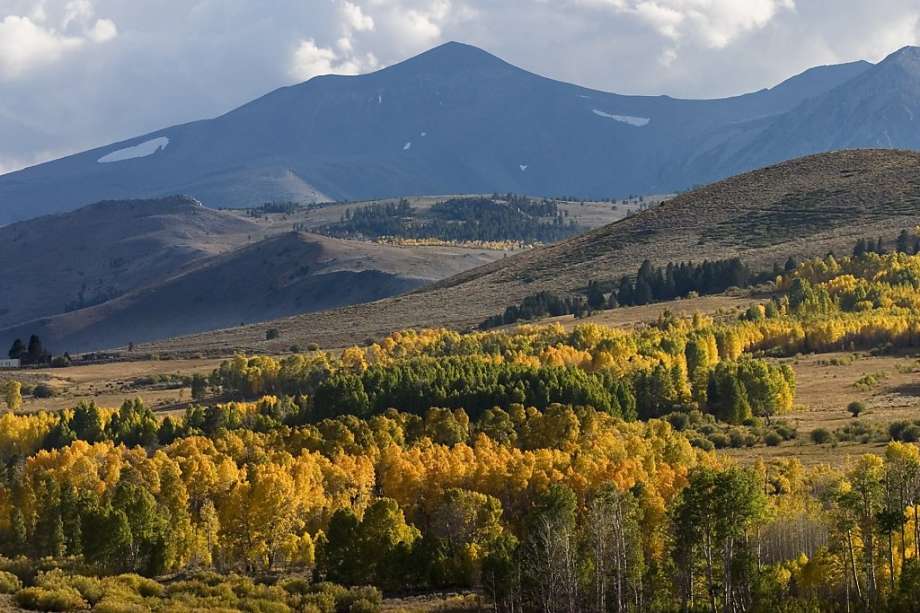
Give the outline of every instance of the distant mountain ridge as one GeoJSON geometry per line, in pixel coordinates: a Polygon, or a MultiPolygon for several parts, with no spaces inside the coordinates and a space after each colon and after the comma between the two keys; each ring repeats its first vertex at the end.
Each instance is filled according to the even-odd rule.
{"type": "Polygon", "coordinates": [[[81,351],[209,330],[379,299],[398,294],[500,257],[502,253],[445,248],[416,248],[331,238],[305,232],[293,232],[287,221],[273,225],[236,211],[212,210],[186,195],[155,199],[99,202],[73,211],[0,226],[0,345],[9,346],[14,339],[38,334],[53,351],[81,351]]]}
{"type": "Polygon", "coordinates": [[[360,77],[324,76],[277,90],[217,118],[175,126],[0,177],[0,224],[73,208],[102,199],[147,197],[186,192],[212,207],[240,207],[271,200],[352,200],[415,194],[507,192],[598,197],[679,190],[795,156],[846,147],[920,147],[920,126],[912,121],[920,87],[916,48],[904,48],[877,65],[861,62],[812,68],[770,89],[724,99],[682,100],[664,96],[623,96],[559,82],[527,72],[473,46],[448,43],[396,65],[360,77]]]}

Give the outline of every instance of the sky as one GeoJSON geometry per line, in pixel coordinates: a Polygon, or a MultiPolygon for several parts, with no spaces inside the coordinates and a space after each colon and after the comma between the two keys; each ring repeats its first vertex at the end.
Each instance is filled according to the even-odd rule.
{"type": "Polygon", "coordinates": [[[520,67],[558,79],[612,92],[698,98],[722,97],[769,87],[811,66],[864,59],[875,62],[903,46],[920,43],[920,0],[499,0],[0,0],[0,174],[179,123],[216,116],[274,89],[326,73],[357,74],[385,67],[451,39],[479,46],[520,67]]]}

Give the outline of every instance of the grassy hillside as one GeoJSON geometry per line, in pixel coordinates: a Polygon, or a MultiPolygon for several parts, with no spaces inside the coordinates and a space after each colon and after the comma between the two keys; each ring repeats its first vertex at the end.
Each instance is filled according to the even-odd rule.
{"type": "Polygon", "coordinates": [[[670,261],[721,259],[737,254],[753,267],[767,267],[790,256],[822,255],[829,251],[848,252],[858,237],[881,236],[890,243],[901,229],[920,224],[920,153],[884,150],[853,150],[807,157],[751,172],[683,194],[657,207],[568,240],[515,255],[460,274],[411,294],[368,304],[284,319],[270,324],[282,333],[278,342],[265,342],[265,325],[242,327],[157,343],[151,350],[228,352],[236,349],[281,350],[293,342],[316,342],[324,346],[340,346],[376,338],[407,326],[440,326],[469,327],[538,291],[570,292],[583,288],[592,280],[610,280],[633,272],[644,258],[660,266],[670,261]]]}

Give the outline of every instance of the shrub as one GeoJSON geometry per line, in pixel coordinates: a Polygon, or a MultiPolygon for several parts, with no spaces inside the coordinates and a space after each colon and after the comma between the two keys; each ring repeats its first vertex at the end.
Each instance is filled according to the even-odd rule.
{"type": "Polygon", "coordinates": [[[56,390],[52,387],[47,384],[43,383],[39,383],[33,388],[32,392],[33,398],[50,398],[56,395],[56,390]]]}
{"type": "Polygon", "coordinates": [[[123,574],[113,578],[120,584],[123,585],[139,595],[143,597],[161,597],[164,591],[163,585],[154,580],[134,574],[123,574]]]}
{"type": "Polygon", "coordinates": [[[266,340],[272,340],[276,339],[280,337],[280,331],[276,328],[271,328],[266,331],[265,336],[266,340]]]}
{"type": "Polygon", "coordinates": [[[784,440],[781,436],[774,431],[771,431],[764,435],[763,440],[766,445],[772,447],[778,446],[784,440]]]}
{"type": "Polygon", "coordinates": [[[0,571],[0,593],[7,594],[13,594],[22,588],[22,584],[18,577],[12,573],[5,571],[0,571]]]}
{"type": "Polygon", "coordinates": [[[241,610],[253,613],[290,613],[291,609],[285,603],[272,600],[247,598],[241,601],[238,606],[241,610]]]}
{"type": "Polygon", "coordinates": [[[74,589],[77,593],[92,606],[101,600],[105,594],[103,583],[99,578],[80,575],[68,575],[58,568],[45,572],[39,572],[35,580],[36,586],[50,591],[74,589]]]}
{"type": "Polygon", "coordinates": [[[117,598],[107,596],[92,608],[95,613],[147,613],[151,608],[141,604],[128,602],[117,598]]]}
{"type": "Polygon", "coordinates": [[[686,430],[690,422],[690,417],[684,413],[675,412],[667,415],[665,419],[669,422],[673,429],[679,432],[686,430]]]}
{"type": "Polygon", "coordinates": [[[382,603],[382,593],[376,587],[370,586],[358,586],[350,589],[341,597],[337,599],[337,607],[340,609],[347,608],[348,611],[372,612],[377,611],[382,603]]]}
{"type": "Polygon", "coordinates": [[[306,347],[307,351],[313,352],[318,351],[319,351],[320,347],[317,343],[308,343],[306,347]]]}
{"type": "Polygon", "coordinates": [[[698,432],[704,435],[709,436],[717,431],[716,425],[709,423],[704,423],[699,425],[695,428],[698,432]]]}
{"type": "Polygon", "coordinates": [[[869,391],[878,386],[882,380],[887,379],[887,374],[883,372],[877,372],[879,373],[866,374],[859,378],[853,385],[858,389],[864,391],[869,391]]]}
{"type": "Polygon", "coordinates": [[[51,366],[56,368],[60,368],[67,367],[71,365],[71,359],[65,355],[60,356],[55,356],[51,361],[51,366]]]}
{"type": "Polygon", "coordinates": [[[776,422],[771,428],[784,440],[792,440],[796,438],[798,433],[795,428],[784,422],[776,422]]]}
{"type": "Polygon", "coordinates": [[[708,437],[716,449],[723,449],[729,446],[731,441],[729,437],[725,434],[720,432],[712,433],[708,437]]]}
{"type": "Polygon", "coordinates": [[[911,425],[909,421],[899,420],[890,423],[888,427],[889,439],[898,441],[902,440],[903,432],[911,425]]]}
{"type": "Polygon", "coordinates": [[[817,444],[825,444],[831,442],[833,439],[833,435],[830,431],[825,428],[817,428],[811,432],[810,437],[812,441],[817,444]]]}
{"type": "Polygon", "coordinates": [[[920,441],[920,425],[915,424],[911,424],[904,429],[901,433],[900,441],[904,442],[916,442],[920,441]]]}
{"type": "Polygon", "coordinates": [[[297,608],[301,610],[306,610],[311,607],[323,613],[336,613],[336,598],[330,593],[320,592],[305,595],[299,599],[297,608]]]}
{"type": "Polygon", "coordinates": [[[852,401],[847,407],[848,412],[855,418],[859,417],[859,415],[865,411],[865,406],[862,402],[856,401],[852,401]]]}
{"type": "Polygon", "coordinates": [[[306,578],[296,577],[290,577],[282,580],[279,585],[287,592],[290,594],[306,594],[311,592],[311,584],[306,578]]]}
{"type": "Polygon", "coordinates": [[[733,428],[728,434],[731,448],[739,448],[745,445],[747,440],[747,436],[745,432],[737,428],[733,428]]]}
{"type": "Polygon", "coordinates": [[[335,583],[329,582],[321,582],[312,586],[311,593],[326,594],[332,595],[336,602],[346,597],[349,589],[335,583]]]}
{"type": "Polygon", "coordinates": [[[691,437],[689,441],[692,446],[702,449],[705,451],[712,451],[714,447],[713,443],[707,438],[699,436],[691,437]]]}
{"type": "Polygon", "coordinates": [[[47,589],[40,587],[24,588],[15,594],[15,601],[21,608],[40,611],[67,611],[84,609],[89,606],[77,590],[69,587],[63,587],[55,589],[47,589]]]}
{"type": "Polygon", "coordinates": [[[65,585],[76,589],[84,599],[92,605],[96,604],[103,599],[105,592],[101,581],[94,577],[89,577],[76,575],[65,578],[65,585]]]}
{"type": "Polygon", "coordinates": [[[349,613],[375,613],[380,610],[380,606],[367,600],[362,598],[355,601],[348,608],[349,613]]]}

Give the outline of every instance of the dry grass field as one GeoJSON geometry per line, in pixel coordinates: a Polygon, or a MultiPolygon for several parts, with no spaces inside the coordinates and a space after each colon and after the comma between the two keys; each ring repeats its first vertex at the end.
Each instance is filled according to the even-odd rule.
{"type": "Polygon", "coordinates": [[[24,395],[23,411],[58,410],[72,407],[81,401],[95,401],[98,406],[118,408],[124,400],[139,397],[149,406],[155,409],[188,400],[190,392],[188,387],[173,387],[164,383],[147,383],[142,379],[173,375],[209,374],[219,363],[218,359],[187,359],[183,360],[160,360],[126,361],[56,368],[27,369],[0,372],[0,380],[15,379],[29,385],[43,383],[54,389],[55,395],[50,398],[36,398],[24,395]]]}
{"type": "Polygon", "coordinates": [[[821,464],[842,465],[850,458],[866,453],[882,453],[886,443],[876,441],[864,443],[843,442],[818,445],[809,440],[810,433],[820,427],[832,432],[855,421],[847,409],[850,402],[859,401],[865,405],[866,411],[859,416],[859,420],[885,430],[892,421],[920,419],[920,353],[905,353],[889,356],[871,356],[866,354],[830,353],[807,355],[785,360],[795,370],[797,385],[795,411],[783,418],[797,428],[799,435],[797,440],[784,443],[777,447],[756,447],[751,449],[725,450],[730,455],[749,462],[759,457],[766,459],[795,457],[805,464],[821,464]],[[878,382],[865,384],[873,379],[878,382]]]}
{"type": "Polygon", "coordinates": [[[580,324],[590,323],[614,327],[632,326],[655,321],[667,312],[677,316],[692,316],[696,314],[715,316],[724,315],[735,315],[752,304],[765,301],[763,299],[751,297],[750,293],[741,291],[736,293],[680,299],[640,306],[626,307],[600,311],[578,320],[570,316],[555,318],[548,321],[559,320],[565,327],[570,328],[580,324]]]}

